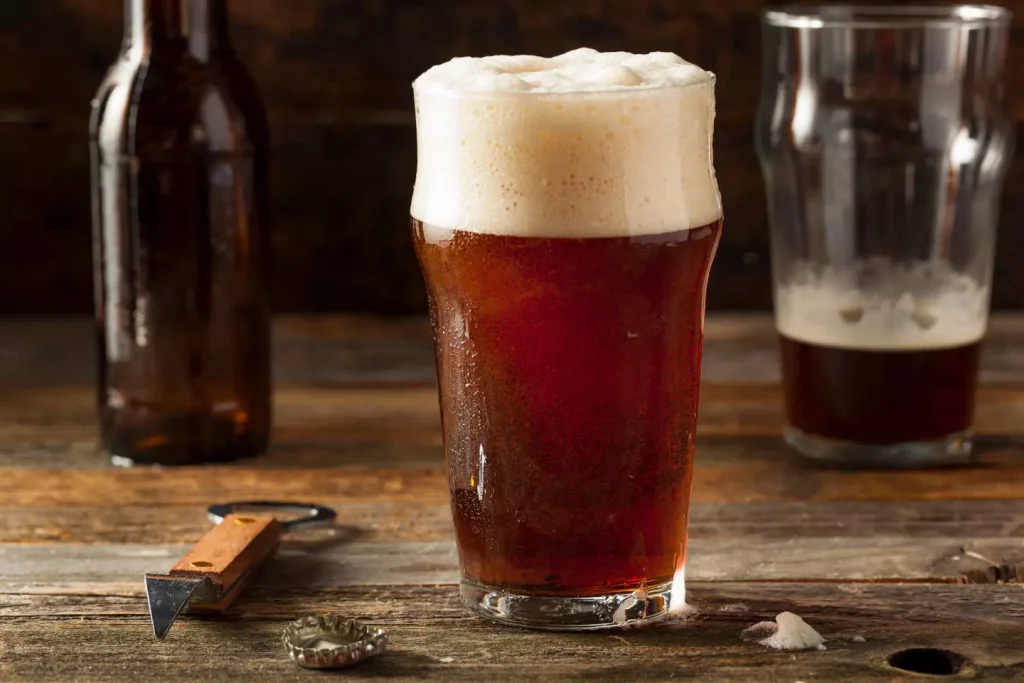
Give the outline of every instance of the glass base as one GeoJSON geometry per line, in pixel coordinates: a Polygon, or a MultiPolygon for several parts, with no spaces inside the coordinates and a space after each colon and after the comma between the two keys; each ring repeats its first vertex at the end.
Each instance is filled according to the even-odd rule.
{"type": "Polygon", "coordinates": [[[808,434],[792,426],[787,426],[784,433],[786,443],[804,456],[835,466],[851,468],[906,469],[967,465],[973,461],[973,434],[970,430],[956,433],[934,441],[910,442],[891,444],[868,444],[839,440],[808,434]]]}
{"type": "Polygon", "coordinates": [[[107,449],[102,451],[109,456],[111,464],[116,467],[127,468],[153,466],[167,466],[171,467],[182,466],[211,465],[225,464],[239,460],[252,459],[264,454],[267,450],[266,445],[255,445],[242,448],[227,448],[216,451],[206,451],[200,454],[171,457],[162,457],[158,454],[146,453],[138,453],[120,454],[107,449]]]}
{"type": "Polygon", "coordinates": [[[673,581],[632,591],[598,596],[568,597],[515,593],[463,579],[460,586],[460,594],[467,607],[475,613],[506,625],[542,630],[579,631],[621,628],[651,622],[685,608],[685,590],[682,569],[673,581]]]}

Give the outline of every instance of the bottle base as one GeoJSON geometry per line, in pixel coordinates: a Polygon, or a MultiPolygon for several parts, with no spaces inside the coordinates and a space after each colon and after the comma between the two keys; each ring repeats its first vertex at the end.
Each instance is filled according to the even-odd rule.
{"type": "Polygon", "coordinates": [[[573,597],[514,593],[502,588],[488,586],[464,578],[460,585],[460,594],[465,605],[474,613],[505,625],[541,630],[568,631],[585,631],[622,628],[653,622],[685,608],[685,592],[682,569],[673,581],[653,586],[647,586],[628,592],[618,592],[606,595],[573,597]]]}
{"type": "Polygon", "coordinates": [[[100,448],[109,457],[113,465],[123,467],[154,465],[179,466],[223,463],[259,456],[266,452],[269,442],[268,419],[254,419],[246,412],[238,410],[213,413],[208,411],[186,412],[167,412],[136,406],[118,408],[100,407],[100,448]]]}
{"type": "Polygon", "coordinates": [[[912,469],[969,465],[973,460],[973,433],[967,429],[932,441],[909,442],[889,444],[867,444],[834,439],[808,434],[792,426],[786,426],[783,438],[787,444],[803,456],[829,465],[846,468],[881,469],[912,469]]]}
{"type": "Polygon", "coordinates": [[[199,453],[183,448],[177,449],[171,454],[155,454],[151,452],[140,453],[120,452],[104,448],[103,452],[109,459],[112,466],[124,468],[154,466],[188,466],[226,464],[231,462],[259,457],[267,451],[266,446],[247,445],[246,447],[231,447],[218,451],[204,451],[199,453]]]}

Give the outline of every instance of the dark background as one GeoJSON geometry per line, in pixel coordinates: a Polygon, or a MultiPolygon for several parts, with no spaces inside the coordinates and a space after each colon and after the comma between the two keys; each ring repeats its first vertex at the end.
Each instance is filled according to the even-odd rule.
{"type": "MultiPolygon", "coordinates": [[[[750,131],[758,97],[760,35],[759,12],[766,3],[759,0],[231,0],[234,40],[262,89],[273,127],[275,307],[283,311],[361,311],[404,313],[424,311],[425,299],[408,234],[408,207],[415,167],[415,136],[410,83],[422,70],[455,56],[500,53],[555,54],[578,46],[633,51],[669,50],[718,74],[718,112],[715,155],[727,226],[710,281],[709,306],[716,309],[766,309],[771,305],[763,189],[750,131]]],[[[89,102],[108,65],[115,59],[122,35],[122,0],[0,0],[0,313],[84,313],[91,310],[91,258],[87,130],[89,102]]],[[[1013,193],[1024,182],[1021,143],[1006,183],[995,289],[995,306],[1012,309],[1024,305],[1024,235],[1024,194],[1013,193]]],[[[1017,12],[1009,72],[1015,119],[1024,119],[1024,70],[1013,67],[1024,59],[1024,0],[1003,3],[1017,12]]]]}

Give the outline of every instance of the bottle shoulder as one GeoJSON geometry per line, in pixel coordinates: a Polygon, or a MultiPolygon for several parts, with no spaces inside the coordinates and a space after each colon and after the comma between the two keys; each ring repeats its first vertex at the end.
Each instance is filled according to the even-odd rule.
{"type": "Polygon", "coordinates": [[[267,145],[266,115],[258,91],[241,62],[232,58],[201,62],[189,58],[134,55],[127,53],[112,66],[101,84],[93,101],[90,128],[91,138],[102,152],[144,156],[163,155],[177,156],[206,152],[225,153],[256,152],[267,145]]]}

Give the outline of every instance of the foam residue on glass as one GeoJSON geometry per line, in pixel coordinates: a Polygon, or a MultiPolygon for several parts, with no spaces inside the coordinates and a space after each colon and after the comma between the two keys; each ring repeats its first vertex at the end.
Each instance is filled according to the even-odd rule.
{"type": "Polygon", "coordinates": [[[882,257],[854,262],[845,266],[797,267],[787,282],[777,285],[775,313],[777,331],[791,340],[826,347],[853,350],[897,351],[954,348],[976,342],[983,337],[987,326],[989,294],[988,287],[940,262],[901,264],[882,257]]]}

